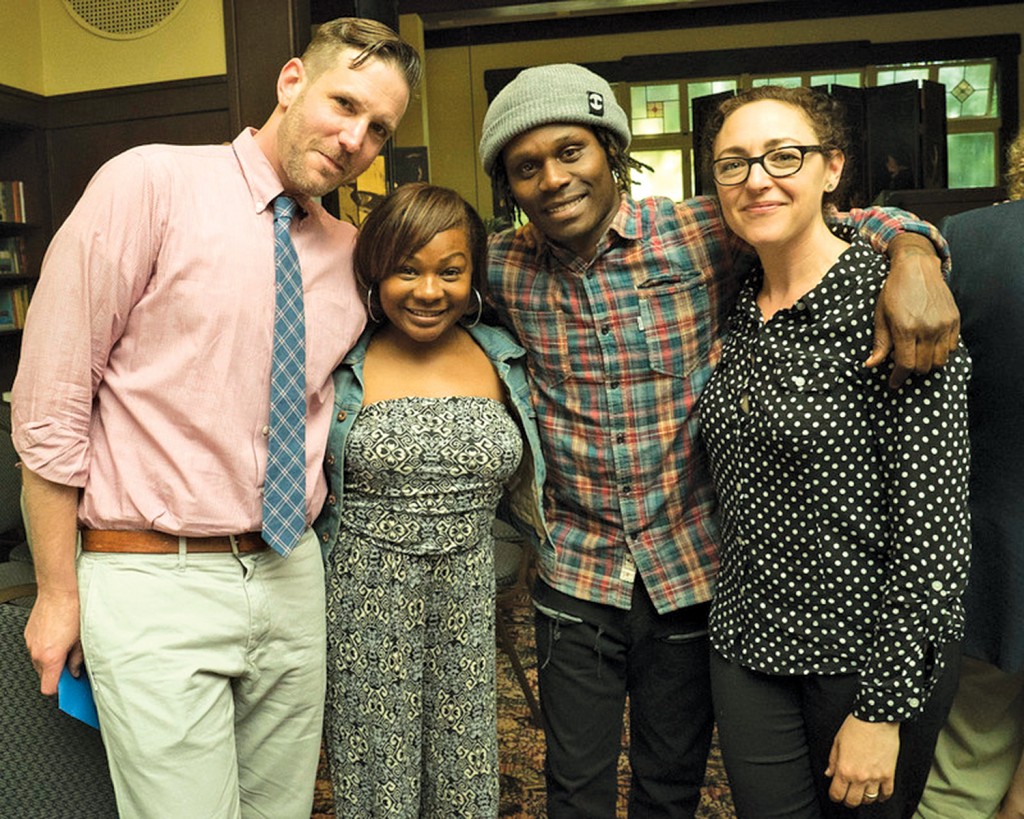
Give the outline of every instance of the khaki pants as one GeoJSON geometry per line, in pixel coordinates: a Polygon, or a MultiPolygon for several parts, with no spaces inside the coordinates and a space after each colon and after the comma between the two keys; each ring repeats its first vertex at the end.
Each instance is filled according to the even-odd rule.
{"type": "Polygon", "coordinates": [[[168,819],[263,817],[270,819],[309,819],[321,738],[325,667],[323,563],[314,533],[310,529],[287,561],[275,553],[150,555],[81,553],[78,564],[83,645],[122,819],[149,817],[168,819]]]}
{"type": "Polygon", "coordinates": [[[1009,674],[979,660],[964,656],[958,691],[946,724],[940,735],[925,791],[915,816],[921,819],[989,819],[995,814],[1019,763],[1024,742],[1024,673],[1009,674]]]}

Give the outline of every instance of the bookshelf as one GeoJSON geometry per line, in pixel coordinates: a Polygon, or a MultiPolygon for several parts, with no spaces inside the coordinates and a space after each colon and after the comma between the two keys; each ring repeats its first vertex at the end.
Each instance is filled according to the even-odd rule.
{"type": "Polygon", "coordinates": [[[34,256],[30,262],[29,249],[33,228],[27,218],[24,194],[25,186],[23,180],[0,180],[0,332],[20,331],[24,326],[25,316],[38,269],[34,256]]]}
{"type": "Polygon", "coordinates": [[[10,391],[17,370],[24,318],[50,234],[50,209],[48,186],[46,139],[43,98],[15,89],[0,86],[0,392],[10,391]]]}

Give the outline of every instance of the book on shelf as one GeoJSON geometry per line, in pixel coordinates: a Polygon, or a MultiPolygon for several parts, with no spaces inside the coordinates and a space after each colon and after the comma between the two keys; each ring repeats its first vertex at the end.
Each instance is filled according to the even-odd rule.
{"type": "Polygon", "coordinates": [[[22,181],[18,180],[0,181],[0,222],[26,223],[26,217],[24,199],[24,186],[22,181]]]}
{"type": "Polygon", "coordinates": [[[7,275],[15,276],[28,275],[29,271],[27,263],[25,238],[20,236],[11,236],[7,237],[0,237],[0,276],[7,275]]]}
{"type": "Polygon", "coordinates": [[[12,287],[0,288],[0,330],[20,329],[24,327],[25,319],[31,295],[29,284],[23,284],[12,287]]]}

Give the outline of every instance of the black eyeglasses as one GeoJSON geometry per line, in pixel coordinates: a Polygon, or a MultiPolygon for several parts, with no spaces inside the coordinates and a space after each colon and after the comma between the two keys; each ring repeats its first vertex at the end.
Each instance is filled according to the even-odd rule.
{"type": "Polygon", "coordinates": [[[726,186],[737,185],[746,182],[753,164],[760,164],[769,175],[775,178],[782,178],[794,175],[802,169],[805,155],[810,152],[825,154],[825,149],[819,145],[793,145],[776,148],[756,157],[727,156],[714,161],[712,165],[714,179],[718,184],[726,186]]]}

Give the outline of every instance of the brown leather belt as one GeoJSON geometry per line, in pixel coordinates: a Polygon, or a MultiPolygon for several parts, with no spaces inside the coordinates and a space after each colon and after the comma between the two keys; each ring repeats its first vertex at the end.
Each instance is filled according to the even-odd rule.
{"type": "MultiPolygon", "coordinates": [[[[175,554],[179,552],[179,536],[151,530],[106,530],[82,529],[82,547],[84,551],[114,553],[161,554],[175,554]]],[[[187,553],[209,553],[232,552],[230,538],[226,536],[185,537],[187,553]]],[[[234,536],[238,553],[251,553],[270,548],[262,539],[260,532],[249,532],[234,536]]]]}

